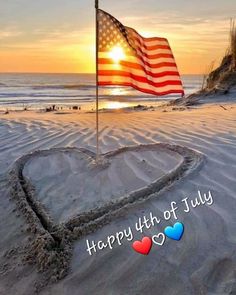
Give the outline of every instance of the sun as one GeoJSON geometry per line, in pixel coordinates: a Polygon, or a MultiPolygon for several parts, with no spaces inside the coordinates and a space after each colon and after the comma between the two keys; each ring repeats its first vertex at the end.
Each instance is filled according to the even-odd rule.
{"type": "Polygon", "coordinates": [[[113,59],[114,62],[117,63],[118,63],[125,58],[125,54],[123,49],[119,46],[117,46],[113,48],[109,53],[110,58],[113,59]]]}
{"type": "Polygon", "coordinates": [[[110,101],[111,102],[107,102],[105,108],[110,109],[119,109],[124,108],[129,106],[129,104],[124,102],[110,101]]]}

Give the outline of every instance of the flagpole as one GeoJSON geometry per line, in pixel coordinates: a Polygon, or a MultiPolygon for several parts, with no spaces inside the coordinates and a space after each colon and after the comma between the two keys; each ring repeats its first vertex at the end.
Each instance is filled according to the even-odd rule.
{"type": "Polygon", "coordinates": [[[99,106],[99,96],[98,79],[98,45],[99,40],[98,31],[98,14],[99,4],[99,0],[95,0],[96,18],[96,162],[98,162],[99,158],[99,114],[98,110],[99,106]]]}

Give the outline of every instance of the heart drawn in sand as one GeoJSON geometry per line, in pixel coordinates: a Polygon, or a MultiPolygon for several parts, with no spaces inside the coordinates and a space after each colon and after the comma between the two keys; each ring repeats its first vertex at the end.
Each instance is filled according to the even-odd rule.
{"type": "Polygon", "coordinates": [[[86,216],[86,222],[94,220],[93,216],[101,217],[97,215],[100,210],[103,215],[109,212],[113,211],[113,207],[119,208],[130,203],[134,203],[136,199],[144,199],[155,192],[174,176],[179,174],[179,170],[184,163],[185,158],[174,150],[157,145],[146,145],[148,146],[131,147],[110,152],[100,157],[101,162],[97,166],[94,162],[94,155],[87,150],[69,149],[42,151],[36,156],[32,157],[26,164],[22,172],[23,176],[32,184],[35,189],[35,195],[37,199],[46,209],[56,224],[65,223],[75,216],[86,216]]]}
{"type": "Polygon", "coordinates": [[[141,240],[143,241],[135,241],[132,245],[133,249],[137,252],[144,255],[148,255],[151,249],[152,245],[152,239],[149,237],[145,237],[141,240]]]}
{"type": "Polygon", "coordinates": [[[178,241],[182,238],[184,231],[184,225],[182,223],[178,222],[173,225],[175,226],[167,226],[164,231],[165,234],[168,238],[178,241]]]}
{"type": "MultiPolygon", "coordinates": [[[[54,265],[63,265],[60,270],[66,271],[71,251],[71,241],[79,238],[98,229],[127,212],[130,207],[138,203],[145,201],[190,173],[202,163],[202,155],[186,147],[161,143],[154,144],[126,147],[101,155],[105,163],[101,165],[95,165],[95,154],[88,149],[80,148],[56,148],[48,150],[36,151],[19,158],[14,164],[9,176],[12,189],[11,193],[16,200],[17,205],[24,215],[29,223],[31,231],[36,235],[32,245],[37,245],[39,238],[45,257],[51,258],[51,251],[58,251],[57,262],[51,266],[51,272],[55,273],[54,265]]],[[[146,236],[140,241],[135,241],[132,248],[140,254],[147,255],[150,251],[153,243],[161,245],[165,240],[165,236],[162,241],[158,234],[154,240],[146,236]]],[[[180,239],[183,233],[179,224],[173,228],[165,228],[165,235],[176,240],[180,239]]],[[[38,246],[35,249],[35,256],[39,253],[38,246]]],[[[42,267],[40,261],[38,266],[42,267]]]]}

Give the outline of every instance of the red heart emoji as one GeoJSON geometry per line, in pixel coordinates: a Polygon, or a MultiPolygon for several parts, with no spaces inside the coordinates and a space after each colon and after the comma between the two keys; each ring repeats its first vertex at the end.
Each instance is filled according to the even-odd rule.
{"type": "Polygon", "coordinates": [[[144,255],[148,255],[151,249],[152,245],[152,239],[148,237],[145,237],[141,240],[143,241],[135,241],[132,246],[135,251],[139,253],[144,255]]]}

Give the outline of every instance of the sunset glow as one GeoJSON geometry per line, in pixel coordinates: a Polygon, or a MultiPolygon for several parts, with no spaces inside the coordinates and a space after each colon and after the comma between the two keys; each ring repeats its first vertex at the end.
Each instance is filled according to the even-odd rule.
{"type": "Polygon", "coordinates": [[[123,108],[128,107],[131,105],[128,103],[122,102],[112,101],[110,102],[106,102],[103,107],[109,109],[119,109],[123,108]]]}
{"type": "Polygon", "coordinates": [[[109,54],[110,58],[112,58],[115,63],[119,63],[120,61],[125,59],[125,54],[122,48],[118,46],[115,47],[111,50],[109,54]]]}
{"type": "MultiPolygon", "coordinates": [[[[95,44],[94,1],[76,1],[68,0],[65,5],[65,1],[35,1],[25,0],[23,6],[20,1],[13,0],[11,1],[2,1],[1,6],[2,16],[0,20],[0,72],[28,72],[91,73],[95,73],[95,44]]],[[[171,45],[177,64],[181,74],[191,74],[204,73],[212,61],[218,62],[224,53],[228,43],[229,18],[236,15],[235,0],[227,0],[223,2],[219,0],[208,0],[192,9],[192,4],[182,0],[176,2],[169,0],[156,1],[152,0],[144,1],[140,0],[122,1],[116,1],[100,0],[101,8],[113,15],[125,25],[135,28],[139,33],[146,37],[155,36],[166,37],[171,45]]],[[[110,53],[115,64],[125,57],[123,50],[116,46],[110,53]]]]}

